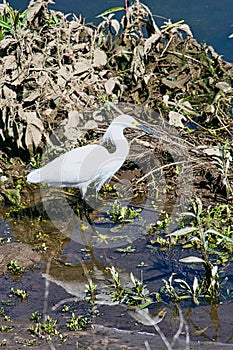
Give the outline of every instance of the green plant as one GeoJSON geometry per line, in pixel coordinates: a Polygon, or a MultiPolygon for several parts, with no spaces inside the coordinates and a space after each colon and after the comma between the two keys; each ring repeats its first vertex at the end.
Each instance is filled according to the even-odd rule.
{"type": "Polygon", "coordinates": [[[88,285],[84,285],[86,286],[86,290],[85,291],[86,295],[85,299],[89,302],[91,303],[89,304],[94,304],[97,292],[97,285],[93,283],[91,279],[90,280],[88,285]]]}
{"type": "Polygon", "coordinates": [[[152,224],[148,227],[148,234],[151,235],[157,232],[162,230],[164,231],[170,224],[170,219],[169,214],[165,211],[161,211],[159,220],[156,222],[152,224]]]}
{"type": "Polygon", "coordinates": [[[199,303],[199,299],[201,291],[201,287],[196,276],[194,279],[192,285],[188,284],[184,279],[177,278],[173,279],[174,275],[175,277],[175,272],[169,277],[168,281],[163,279],[164,287],[161,288],[161,291],[166,293],[168,295],[175,301],[180,301],[184,299],[191,298],[192,298],[194,303],[198,305],[199,303]],[[178,288],[174,287],[173,282],[173,281],[178,284],[178,288]]]}
{"type": "Polygon", "coordinates": [[[222,176],[222,183],[225,187],[227,195],[227,198],[233,198],[233,187],[230,181],[229,177],[231,172],[230,169],[230,164],[232,161],[232,159],[229,148],[229,144],[227,141],[225,144],[219,147],[220,155],[218,156],[213,156],[214,161],[213,162],[219,170],[222,176]]]}
{"type": "Polygon", "coordinates": [[[56,328],[57,320],[55,320],[51,318],[48,316],[45,321],[44,323],[37,322],[35,326],[30,327],[29,330],[30,332],[40,337],[46,335],[50,336],[51,335],[57,335],[58,333],[58,332],[56,328]]]}
{"type": "Polygon", "coordinates": [[[121,301],[123,299],[124,295],[124,289],[121,285],[120,278],[119,279],[119,274],[116,270],[115,267],[112,266],[111,268],[108,268],[108,270],[110,273],[113,280],[114,294],[113,302],[114,301],[121,301]]]}
{"type": "Polygon", "coordinates": [[[6,315],[4,308],[1,308],[0,311],[0,316],[5,320],[3,321],[10,322],[11,322],[11,318],[10,317],[6,315]]]}
{"type": "Polygon", "coordinates": [[[7,339],[4,338],[4,340],[3,338],[0,344],[1,347],[3,347],[7,346],[7,339]]]}
{"type": "Polygon", "coordinates": [[[208,228],[208,225],[213,225],[213,223],[208,220],[204,210],[200,199],[196,198],[192,205],[193,207],[193,212],[184,213],[192,218],[191,222],[192,226],[185,227],[167,235],[169,237],[175,237],[179,239],[186,237],[185,245],[191,242],[191,247],[196,248],[200,251],[202,257],[194,256],[189,256],[180,260],[180,262],[196,264],[197,263],[202,263],[205,273],[200,283],[197,283],[197,278],[193,283],[193,287],[188,287],[186,282],[179,280],[183,288],[185,287],[189,294],[193,295],[195,302],[197,301],[196,296],[196,291],[202,295],[213,300],[220,295],[220,287],[218,271],[218,266],[211,262],[210,254],[215,254],[217,243],[227,242],[231,245],[233,244],[233,240],[231,238],[212,228],[208,228]],[[215,244],[212,244],[214,240],[215,244]]]}
{"type": "Polygon", "coordinates": [[[33,313],[32,312],[31,319],[32,320],[36,322],[40,322],[39,321],[42,317],[41,313],[37,311],[33,313]]]}
{"type": "Polygon", "coordinates": [[[101,191],[101,196],[104,196],[102,197],[107,198],[111,196],[111,198],[116,197],[117,197],[117,193],[115,185],[113,185],[113,186],[108,183],[106,183],[102,186],[101,191]]]}
{"type": "Polygon", "coordinates": [[[123,7],[113,7],[115,8],[111,8],[107,10],[96,16],[96,18],[98,18],[106,16],[106,15],[114,13],[115,15],[115,12],[121,11],[125,11],[125,8],[123,7]]]}
{"type": "Polygon", "coordinates": [[[19,265],[18,265],[17,261],[12,260],[11,259],[7,265],[7,267],[8,271],[12,273],[13,274],[19,275],[23,273],[24,273],[24,268],[19,265]]]}
{"type": "Polygon", "coordinates": [[[71,319],[68,321],[66,325],[69,330],[73,330],[78,331],[85,329],[86,329],[89,322],[88,318],[85,317],[81,315],[77,316],[76,317],[74,313],[72,313],[71,319]]]}
{"type": "Polygon", "coordinates": [[[62,309],[62,312],[68,312],[70,309],[70,305],[64,305],[62,309]]]}
{"type": "Polygon", "coordinates": [[[128,222],[132,222],[132,220],[136,217],[138,217],[140,212],[141,212],[141,209],[137,209],[132,207],[122,206],[121,207],[121,203],[117,200],[112,204],[111,209],[111,210],[107,212],[107,213],[111,219],[114,223],[119,223],[123,224],[128,222]]]}
{"type": "MultiPolygon", "coordinates": [[[[219,296],[220,290],[219,278],[218,273],[218,267],[211,265],[209,272],[205,274],[204,278],[200,282],[196,276],[194,278],[192,284],[190,284],[183,279],[179,278],[172,279],[177,274],[173,273],[169,278],[168,281],[163,279],[164,287],[161,288],[161,292],[164,292],[171,298],[176,302],[178,302],[184,299],[192,298],[193,302],[198,306],[200,302],[200,298],[207,298],[211,301],[214,301],[219,296]],[[175,282],[176,286],[172,283],[175,282]]],[[[193,262],[194,259],[190,258],[189,262],[193,262]]],[[[185,258],[183,260],[185,263],[185,258]]],[[[202,260],[198,262],[203,262],[202,260]]]]}
{"type": "Polygon", "coordinates": [[[125,253],[127,254],[135,252],[136,250],[134,247],[133,249],[131,245],[128,246],[124,248],[120,248],[116,249],[118,251],[116,252],[125,253]]]}
{"type": "Polygon", "coordinates": [[[38,154],[36,155],[32,157],[31,157],[30,161],[30,165],[34,168],[38,168],[42,165],[40,164],[41,162],[41,158],[40,154],[38,154]]]}
{"type": "Polygon", "coordinates": [[[27,292],[25,290],[17,289],[16,290],[13,288],[11,288],[11,293],[12,295],[16,295],[18,297],[22,300],[26,299],[27,297],[27,292]]]}
{"type": "Polygon", "coordinates": [[[5,311],[3,307],[1,307],[0,310],[0,316],[4,316],[5,315],[5,311]]]}
{"type": "Polygon", "coordinates": [[[20,190],[17,188],[9,188],[4,190],[4,194],[8,201],[12,204],[17,206],[18,207],[19,207],[21,200],[20,190]]]}
{"type": "Polygon", "coordinates": [[[121,283],[120,279],[119,274],[116,270],[115,267],[112,267],[108,269],[110,272],[113,280],[112,291],[111,293],[113,294],[112,301],[116,301],[120,303],[124,303],[128,305],[134,306],[139,305],[145,307],[153,303],[152,299],[150,297],[149,292],[144,284],[140,281],[131,273],[130,272],[131,286],[123,286],[121,283]]]}
{"type": "Polygon", "coordinates": [[[4,36],[8,34],[13,36],[15,32],[15,30],[19,28],[24,26],[27,18],[26,11],[22,13],[19,12],[21,11],[15,10],[6,2],[4,2],[5,7],[3,12],[1,13],[0,14],[0,39],[1,41],[4,37],[4,36]]]}
{"type": "Polygon", "coordinates": [[[59,24],[59,19],[57,15],[56,16],[55,12],[51,11],[49,14],[49,18],[46,22],[45,25],[48,27],[55,27],[53,26],[57,24],[58,22],[59,24]]]}
{"type": "MultiPolygon", "coordinates": [[[[222,254],[228,260],[232,257],[233,243],[233,231],[232,227],[233,221],[232,217],[233,211],[229,205],[217,205],[214,207],[210,207],[204,210],[200,199],[198,197],[192,204],[192,211],[183,214],[190,219],[188,219],[189,226],[174,232],[169,236],[183,237],[182,236],[192,233],[192,236],[186,240],[185,247],[191,247],[196,248],[201,251],[203,258],[207,263],[209,254],[215,254],[221,259],[222,254]]],[[[219,262],[225,262],[224,260],[219,260],[219,262]]]]}
{"type": "Polygon", "coordinates": [[[7,332],[12,331],[13,327],[5,325],[1,325],[3,326],[0,326],[0,331],[3,332],[7,332]]]}

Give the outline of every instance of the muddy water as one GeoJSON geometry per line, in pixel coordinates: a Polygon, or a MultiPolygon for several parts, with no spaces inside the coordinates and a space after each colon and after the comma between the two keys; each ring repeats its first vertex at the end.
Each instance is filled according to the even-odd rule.
{"type": "MultiPolygon", "coordinates": [[[[177,272],[177,277],[184,278],[188,281],[193,280],[194,274],[192,269],[183,264],[179,263],[179,259],[189,254],[187,250],[183,252],[179,249],[161,251],[158,247],[150,248],[148,238],[145,234],[145,226],[141,226],[141,235],[125,244],[114,245],[110,246],[97,243],[92,249],[86,245],[85,236],[88,230],[84,229],[77,239],[73,239],[72,235],[58,230],[54,222],[50,222],[43,211],[41,204],[38,200],[36,205],[8,217],[4,215],[0,227],[0,236],[4,242],[10,241],[11,250],[5,249],[5,264],[15,256],[15,260],[27,268],[21,276],[16,277],[7,271],[2,261],[2,273],[0,277],[1,288],[0,293],[1,306],[13,321],[14,332],[18,337],[21,330],[32,325],[30,319],[32,312],[39,312],[43,315],[47,315],[58,320],[58,329],[67,333],[66,324],[71,312],[92,318],[92,323],[105,339],[113,339],[127,349],[135,344],[135,337],[138,337],[138,349],[145,348],[145,341],[149,342],[151,349],[164,348],[159,337],[153,327],[144,325],[132,318],[125,305],[114,304],[108,292],[111,282],[109,274],[106,274],[106,267],[114,266],[119,272],[122,285],[126,286],[132,284],[130,277],[131,271],[138,279],[142,279],[149,291],[158,292],[163,285],[162,280],[167,280],[173,272],[177,272]],[[99,310],[93,319],[93,307],[84,300],[86,286],[91,279],[97,286],[98,291],[95,310],[99,310]],[[27,298],[22,301],[11,293],[11,287],[15,290],[20,289],[27,291],[27,298]],[[130,244],[134,250],[130,253],[117,250],[130,244]],[[64,312],[64,305],[69,305],[69,312],[64,312]],[[17,241],[24,245],[20,250],[17,241]],[[35,260],[31,255],[34,248],[35,260]]],[[[189,329],[190,336],[195,348],[196,341],[221,342],[220,349],[228,348],[227,344],[233,344],[233,323],[232,319],[233,303],[229,300],[218,305],[212,305],[204,304],[196,307],[190,301],[184,301],[180,306],[189,329]]],[[[169,340],[176,333],[180,322],[175,305],[168,306],[166,302],[161,305],[155,304],[150,307],[150,312],[155,315],[165,306],[167,313],[159,327],[169,340]]],[[[84,340],[98,344],[98,337],[93,337],[93,333],[83,331],[79,334],[84,340]]],[[[114,232],[117,226],[109,223],[103,226],[105,235],[109,231],[114,232]]],[[[184,335],[179,337],[178,349],[186,343],[184,335]]],[[[214,344],[204,343],[203,348],[208,349],[214,349],[214,344]]],[[[150,217],[151,212],[144,209],[144,217],[150,217]]],[[[123,235],[127,230],[127,224],[125,224],[126,231],[119,231],[118,235],[123,235]]],[[[30,338],[30,334],[25,329],[24,336],[30,338]]],[[[15,343],[15,336],[8,341],[15,343]]],[[[233,280],[228,282],[232,290],[233,280]]],[[[8,339],[8,334],[4,332],[3,337],[8,339]]],[[[231,266],[225,267],[230,273],[231,266]]],[[[84,226],[88,228],[88,223],[84,222],[84,226]]],[[[135,233],[139,231],[135,224],[135,233]]],[[[5,321],[1,318],[1,323],[5,325],[5,321]]],[[[96,349],[100,349],[100,345],[96,345],[96,349]]],[[[203,349],[200,343],[198,349],[203,349]]],[[[83,223],[78,222],[82,228],[83,223]]]]}

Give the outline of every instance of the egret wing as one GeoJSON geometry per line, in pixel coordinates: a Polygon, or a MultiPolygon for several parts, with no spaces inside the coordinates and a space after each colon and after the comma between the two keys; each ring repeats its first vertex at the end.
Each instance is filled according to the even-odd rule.
{"type": "Polygon", "coordinates": [[[90,179],[91,173],[90,171],[85,171],[84,163],[86,163],[86,159],[95,157],[96,150],[100,147],[105,149],[104,147],[97,145],[88,145],[83,147],[77,148],[66,153],[56,158],[44,166],[31,172],[27,177],[27,180],[32,183],[36,183],[43,182],[47,183],[52,186],[62,187],[63,186],[69,186],[69,184],[76,184],[76,185],[80,182],[88,181],[90,179]]]}

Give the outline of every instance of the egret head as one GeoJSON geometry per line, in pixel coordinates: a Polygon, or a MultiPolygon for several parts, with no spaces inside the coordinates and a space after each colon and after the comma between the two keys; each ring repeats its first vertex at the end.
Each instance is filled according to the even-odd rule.
{"type": "Polygon", "coordinates": [[[122,114],[115,118],[111,124],[110,127],[113,126],[120,126],[124,129],[125,128],[136,128],[136,127],[141,124],[131,116],[126,114],[122,114]]]}
{"type": "Polygon", "coordinates": [[[134,128],[139,129],[147,133],[151,134],[155,136],[159,136],[159,134],[153,130],[146,126],[142,124],[134,118],[131,116],[126,114],[122,114],[122,115],[117,116],[112,122],[106,131],[104,135],[102,143],[104,143],[110,140],[110,141],[114,143],[114,137],[122,135],[125,128],[134,128]]]}

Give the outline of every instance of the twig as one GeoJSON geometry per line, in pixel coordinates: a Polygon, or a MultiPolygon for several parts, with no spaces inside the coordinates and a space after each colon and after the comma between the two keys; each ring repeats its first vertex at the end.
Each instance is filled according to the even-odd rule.
{"type": "Polygon", "coordinates": [[[180,162],[175,162],[168,164],[166,164],[158,168],[152,170],[148,173],[146,174],[137,181],[136,184],[140,183],[142,181],[149,176],[150,176],[154,173],[162,170],[165,168],[175,165],[187,163],[190,163],[190,161],[178,161],[180,162]]]}
{"type": "Polygon", "coordinates": [[[64,304],[73,302],[75,303],[81,300],[79,299],[74,297],[72,298],[66,298],[62,300],[61,300],[52,307],[51,310],[54,311],[60,307],[60,306],[64,304]]]}
{"type": "Polygon", "coordinates": [[[168,350],[172,350],[172,346],[171,345],[164,334],[161,330],[157,324],[152,325],[154,326],[154,328],[159,335],[162,340],[166,346],[168,350]]]}
{"type": "Polygon", "coordinates": [[[151,350],[150,346],[148,341],[146,341],[144,342],[146,350],[151,350]]]}
{"type": "MultiPolygon", "coordinates": [[[[44,302],[43,314],[44,322],[45,322],[47,318],[48,302],[49,293],[49,289],[50,281],[47,279],[45,279],[45,285],[44,302]]],[[[48,261],[47,264],[46,270],[46,274],[49,275],[50,268],[51,266],[51,262],[53,258],[53,256],[51,256],[48,261]]]]}
{"type": "Polygon", "coordinates": [[[164,49],[159,57],[162,58],[162,57],[167,50],[173,38],[173,36],[171,36],[169,40],[164,49]]]}
{"type": "Polygon", "coordinates": [[[186,349],[184,350],[190,350],[190,342],[189,331],[187,323],[184,318],[183,315],[181,308],[177,305],[177,306],[179,313],[180,322],[179,327],[176,333],[173,337],[173,339],[171,343],[172,346],[174,346],[179,337],[181,333],[183,328],[185,327],[186,333],[186,349]]]}

